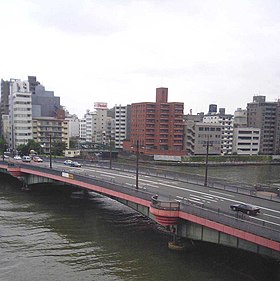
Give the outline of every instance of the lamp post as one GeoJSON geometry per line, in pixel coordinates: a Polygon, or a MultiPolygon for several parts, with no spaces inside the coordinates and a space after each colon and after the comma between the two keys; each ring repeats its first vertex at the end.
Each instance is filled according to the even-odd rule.
{"type": "Polygon", "coordinates": [[[49,143],[50,143],[49,147],[49,151],[50,155],[49,160],[50,161],[49,164],[50,169],[52,169],[52,155],[51,151],[52,147],[52,137],[53,136],[49,135],[49,143]]]}
{"type": "Polygon", "coordinates": [[[139,142],[137,139],[136,148],[136,189],[138,190],[139,173],[139,142]]]}

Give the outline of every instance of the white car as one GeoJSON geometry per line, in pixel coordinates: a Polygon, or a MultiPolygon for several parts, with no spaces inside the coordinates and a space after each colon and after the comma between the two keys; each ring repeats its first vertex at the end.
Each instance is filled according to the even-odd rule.
{"type": "Polygon", "coordinates": [[[31,157],[29,156],[23,156],[22,159],[23,162],[27,162],[30,163],[31,161],[31,157]]]}
{"type": "Polygon", "coordinates": [[[15,155],[17,156],[14,156],[14,160],[21,160],[22,159],[19,155],[15,155]]]}
{"type": "Polygon", "coordinates": [[[43,161],[40,157],[36,156],[34,156],[33,159],[34,162],[43,162],[43,161]]]}
{"type": "Polygon", "coordinates": [[[65,160],[64,163],[64,165],[69,165],[70,166],[72,162],[72,160],[65,160]]]}

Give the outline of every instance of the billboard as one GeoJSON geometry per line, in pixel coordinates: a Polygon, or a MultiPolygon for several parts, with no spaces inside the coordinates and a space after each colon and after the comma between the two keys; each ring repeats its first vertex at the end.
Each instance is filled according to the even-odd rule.
{"type": "Polygon", "coordinates": [[[107,104],[108,103],[102,102],[95,102],[94,105],[94,109],[108,109],[107,104]]]}

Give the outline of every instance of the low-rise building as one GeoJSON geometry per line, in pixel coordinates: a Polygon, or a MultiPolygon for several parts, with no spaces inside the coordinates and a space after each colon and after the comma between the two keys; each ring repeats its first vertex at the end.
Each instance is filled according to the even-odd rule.
{"type": "Polygon", "coordinates": [[[233,139],[233,152],[234,154],[243,155],[257,155],[259,154],[260,146],[260,138],[261,134],[260,129],[256,128],[241,127],[239,128],[234,128],[233,139]]]}
{"type": "Polygon", "coordinates": [[[211,155],[221,155],[221,147],[222,125],[215,123],[210,123],[199,122],[195,123],[195,129],[194,150],[194,155],[203,155],[207,154],[207,145],[208,147],[208,154],[211,155]]]}

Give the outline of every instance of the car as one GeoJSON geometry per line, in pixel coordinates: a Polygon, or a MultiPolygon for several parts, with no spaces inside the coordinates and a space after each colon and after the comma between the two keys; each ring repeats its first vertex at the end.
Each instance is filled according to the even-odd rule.
{"type": "Polygon", "coordinates": [[[81,167],[81,164],[78,162],[74,161],[69,165],[72,167],[81,167]]]}
{"type": "Polygon", "coordinates": [[[240,212],[250,215],[257,215],[257,213],[260,213],[260,208],[256,206],[249,204],[241,203],[239,204],[234,204],[230,205],[230,208],[234,211],[240,212]]]}
{"type": "Polygon", "coordinates": [[[70,160],[65,160],[64,163],[64,165],[72,165],[70,164],[74,161],[70,160]]]}
{"type": "Polygon", "coordinates": [[[43,162],[43,160],[38,156],[34,156],[33,159],[34,162],[43,162]]]}
{"type": "Polygon", "coordinates": [[[23,156],[22,159],[23,162],[31,162],[31,157],[29,156],[23,156]]]}
{"type": "Polygon", "coordinates": [[[22,160],[22,159],[19,155],[15,155],[17,156],[14,156],[14,160],[22,160]]]}

